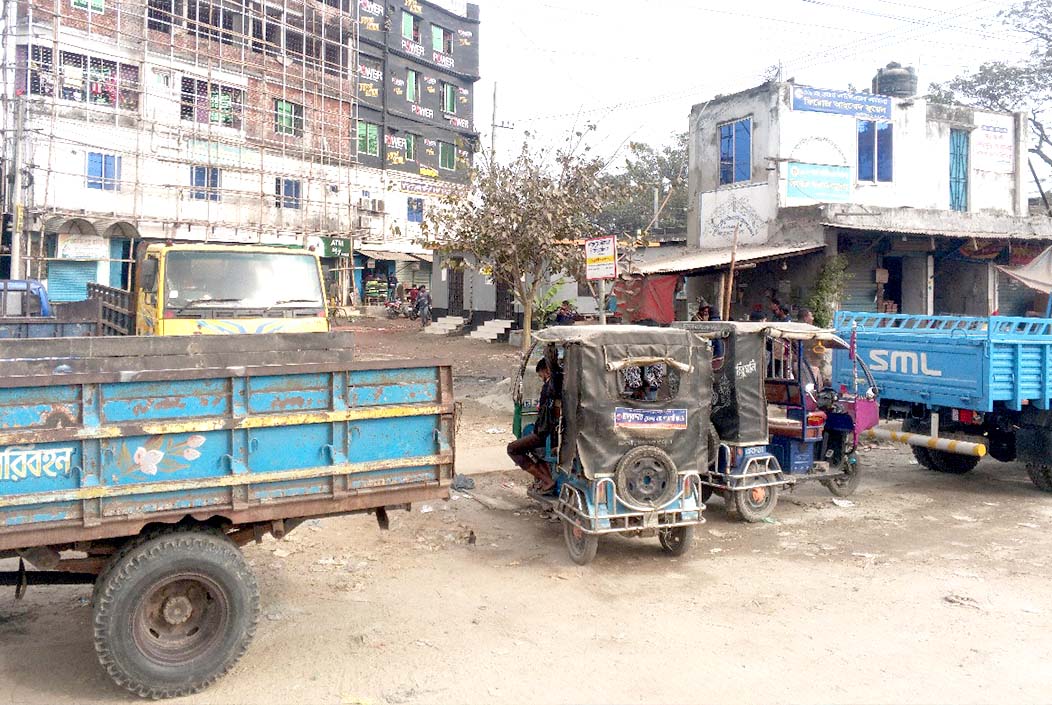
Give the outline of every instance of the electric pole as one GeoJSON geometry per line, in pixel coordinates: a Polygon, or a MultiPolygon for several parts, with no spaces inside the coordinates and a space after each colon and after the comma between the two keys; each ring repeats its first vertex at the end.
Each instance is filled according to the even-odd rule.
{"type": "Polygon", "coordinates": [[[494,81],[492,107],[491,134],[490,157],[490,162],[491,166],[495,163],[496,157],[496,134],[498,129],[514,129],[514,124],[505,122],[497,123],[497,83],[494,81]]]}

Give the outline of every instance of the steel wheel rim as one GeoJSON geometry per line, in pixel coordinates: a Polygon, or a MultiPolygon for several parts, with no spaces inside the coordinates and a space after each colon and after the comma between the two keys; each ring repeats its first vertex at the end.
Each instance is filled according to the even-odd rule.
{"type": "Polygon", "coordinates": [[[763,507],[769,499],[769,488],[762,486],[749,488],[745,493],[748,501],[753,507],[763,507]]]}
{"type": "Polygon", "coordinates": [[[639,503],[653,506],[661,503],[668,491],[669,484],[673,482],[674,476],[670,469],[657,458],[649,457],[641,457],[630,466],[621,470],[624,474],[624,484],[632,500],[639,503]]]}
{"type": "Polygon", "coordinates": [[[170,576],[151,588],[139,603],[133,616],[132,635],[138,650],[153,662],[163,665],[174,666],[205,655],[221,642],[230,622],[230,602],[227,593],[213,579],[198,573],[184,572],[170,576]]]}

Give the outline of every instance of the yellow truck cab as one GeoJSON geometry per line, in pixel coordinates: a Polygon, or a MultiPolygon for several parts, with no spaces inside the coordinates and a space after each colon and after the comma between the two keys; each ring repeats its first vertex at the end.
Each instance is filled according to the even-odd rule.
{"type": "Polygon", "coordinates": [[[147,245],[139,261],[136,291],[136,334],[141,335],[163,335],[298,332],[324,332],[329,330],[323,275],[318,257],[309,251],[276,247],[241,245],[155,244],[147,245]]]}

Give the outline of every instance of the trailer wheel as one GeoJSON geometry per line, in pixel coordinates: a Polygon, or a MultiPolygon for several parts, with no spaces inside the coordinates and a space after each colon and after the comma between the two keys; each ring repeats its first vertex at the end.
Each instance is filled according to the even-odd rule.
{"type": "Polygon", "coordinates": [[[1047,492],[1052,492],[1052,466],[1045,465],[1027,464],[1027,473],[1033,483],[1040,491],[1047,492]]]}
{"type": "Polygon", "coordinates": [[[676,557],[682,556],[688,553],[694,542],[694,525],[674,527],[659,530],[658,535],[659,541],[663,550],[670,555],[676,557]]]}
{"type": "Polygon", "coordinates": [[[117,557],[113,566],[101,576],[95,594],[93,627],[95,647],[101,664],[117,684],[140,696],[155,699],[188,695],[203,690],[224,675],[245,652],[255,630],[259,609],[258,586],[239,549],[219,532],[203,530],[167,531],[144,541],[117,557]]]}
{"type": "Polygon", "coordinates": [[[749,523],[758,523],[769,517],[777,503],[780,488],[776,485],[771,486],[749,487],[733,491],[733,499],[735,508],[743,520],[749,523]]]}

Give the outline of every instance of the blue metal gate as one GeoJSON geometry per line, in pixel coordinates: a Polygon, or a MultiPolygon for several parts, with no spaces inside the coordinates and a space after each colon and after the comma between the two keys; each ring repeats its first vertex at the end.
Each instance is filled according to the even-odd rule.
{"type": "Polygon", "coordinates": [[[968,180],[969,158],[969,134],[966,130],[951,129],[950,134],[950,209],[956,211],[968,211],[968,180]]]}

